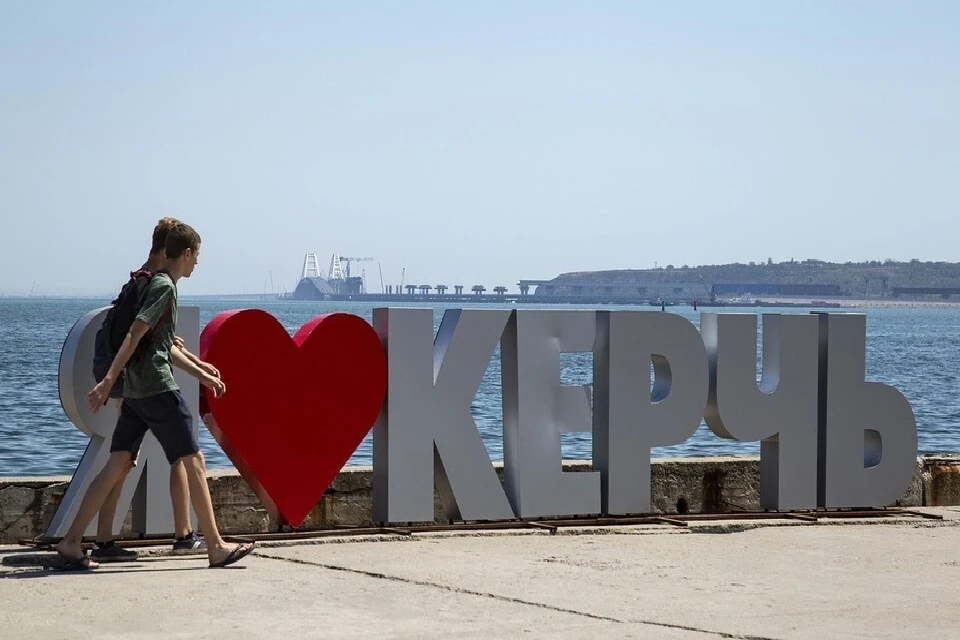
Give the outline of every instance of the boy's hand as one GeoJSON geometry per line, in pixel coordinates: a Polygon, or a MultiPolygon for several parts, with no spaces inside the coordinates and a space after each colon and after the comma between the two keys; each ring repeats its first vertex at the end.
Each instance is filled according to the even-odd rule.
{"type": "Polygon", "coordinates": [[[105,379],[94,387],[88,395],[88,404],[93,414],[97,413],[101,407],[106,403],[112,384],[105,379]]]}
{"type": "Polygon", "coordinates": [[[184,343],[183,339],[179,336],[175,335],[173,339],[173,345],[179,349],[183,349],[184,347],[184,343]]]}
{"type": "Polygon", "coordinates": [[[215,398],[219,398],[222,397],[226,390],[225,383],[217,377],[208,374],[200,379],[201,384],[213,390],[215,398]]]}
{"type": "Polygon", "coordinates": [[[211,364],[207,362],[198,362],[198,366],[204,371],[208,374],[216,378],[220,378],[220,372],[211,364]]]}

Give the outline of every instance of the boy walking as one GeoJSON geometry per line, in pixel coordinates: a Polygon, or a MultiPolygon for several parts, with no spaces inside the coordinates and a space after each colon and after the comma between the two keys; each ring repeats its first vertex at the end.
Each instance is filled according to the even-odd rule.
{"type": "MultiPolygon", "coordinates": [[[[133,451],[131,457],[131,465],[119,478],[99,510],[96,541],[90,557],[99,562],[134,562],[139,556],[135,551],[122,548],[116,545],[112,527],[121,492],[128,473],[136,463],[138,451],[133,451]]],[[[179,554],[205,551],[204,539],[191,530],[189,512],[190,500],[186,474],[182,461],[170,467],[170,490],[173,507],[175,537],[172,553],[179,554]]],[[[165,263],[165,245],[168,234],[180,221],[170,216],[159,220],[153,231],[151,248],[146,261],[140,269],[153,273],[162,269],[165,263]]],[[[98,380],[104,376],[112,363],[110,349],[104,348],[100,354],[99,341],[94,363],[95,372],[99,371],[98,380]]],[[[110,393],[111,400],[115,398],[118,408],[122,402],[122,385],[115,384],[110,393]]],[[[192,360],[199,364],[195,356],[185,350],[181,342],[177,345],[192,360]]],[[[219,373],[212,366],[207,364],[207,371],[219,378],[219,373]]],[[[107,336],[102,336],[104,345],[110,340],[107,336]]]]}
{"type": "Polygon", "coordinates": [[[193,429],[192,416],[173,378],[172,366],[176,365],[195,377],[218,397],[226,391],[221,380],[199,366],[174,345],[177,304],[176,282],[183,277],[190,277],[197,264],[201,241],[199,235],[190,226],[180,223],[169,230],[165,246],[166,260],[163,270],[154,275],[147,288],[141,308],[105,377],[87,396],[91,410],[95,412],[102,406],[121,370],[125,372],[124,399],[111,445],[111,453],[107,464],[90,485],[67,533],[57,546],[57,551],[71,569],[95,569],[99,565],[83,554],[81,544],[82,534],[118,480],[130,467],[133,453],[139,450],[140,442],[148,429],[153,432],[171,465],[182,462],[186,473],[191,501],[206,539],[210,567],[221,567],[235,563],[253,551],[256,543],[228,546],[219,533],[206,480],[206,467],[193,429]],[[148,332],[152,332],[152,338],[135,358],[136,349],[148,332]]]}

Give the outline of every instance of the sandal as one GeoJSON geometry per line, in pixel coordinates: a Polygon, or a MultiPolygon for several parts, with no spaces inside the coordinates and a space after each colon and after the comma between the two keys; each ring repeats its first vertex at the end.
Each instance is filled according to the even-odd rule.
{"type": "Polygon", "coordinates": [[[57,571],[89,571],[99,569],[99,563],[93,561],[85,554],[78,558],[71,558],[58,551],[57,554],[63,561],[63,563],[54,567],[57,571]]]}
{"type": "Polygon", "coordinates": [[[209,568],[216,568],[225,567],[235,563],[250,554],[256,548],[256,543],[248,543],[246,544],[238,544],[222,561],[215,563],[210,563],[209,568]]]}

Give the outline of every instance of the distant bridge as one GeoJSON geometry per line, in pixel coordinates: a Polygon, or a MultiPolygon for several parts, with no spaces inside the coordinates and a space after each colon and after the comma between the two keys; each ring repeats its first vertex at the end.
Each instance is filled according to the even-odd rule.
{"type": "MultiPolygon", "coordinates": [[[[476,284],[472,287],[439,285],[408,285],[394,289],[390,286],[383,293],[370,293],[363,290],[361,278],[355,277],[332,281],[321,277],[303,277],[291,297],[303,300],[347,300],[431,302],[480,301],[495,300],[515,302],[627,303],[694,302],[711,303],[722,297],[745,296],[777,296],[805,298],[819,298],[840,297],[845,295],[838,284],[719,283],[710,285],[704,282],[666,282],[563,279],[549,280],[524,279],[518,282],[519,294],[506,294],[507,287],[494,287],[495,296],[487,294],[485,287],[476,284]]],[[[960,289],[922,288],[894,288],[893,294],[934,294],[939,295],[960,294],[960,289]]]]}

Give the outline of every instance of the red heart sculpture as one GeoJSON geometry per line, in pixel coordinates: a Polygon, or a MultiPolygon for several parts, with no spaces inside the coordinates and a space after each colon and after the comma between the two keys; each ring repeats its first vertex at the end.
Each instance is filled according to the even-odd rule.
{"type": "Polygon", "coordinates": [[[275,505],[278,518],[296,528],[301,524],[373,425],[384,402],[387,376],[385,354],[376,332],[362,317],[340,312],[316,317],[301,328],[292,339],[276,318],[261,310],[242,310],[220,313],[202,330],[200,346],[201,358],[219,368],[227,392],[217,400],[209,389],[203,389],[216,424],[211,430],[225,452],[269,510],[275,505]]]}

